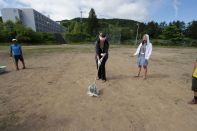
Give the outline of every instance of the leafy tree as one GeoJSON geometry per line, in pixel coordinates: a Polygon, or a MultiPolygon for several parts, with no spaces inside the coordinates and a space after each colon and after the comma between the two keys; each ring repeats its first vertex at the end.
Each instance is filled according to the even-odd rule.
{"type": "Polygon", "coordinates": [[[19,40],[17,41],[26,42],[32,42],[34,34],[33,30],[29,28],[23,28],[23,30],[18,30],[17,36],[15,37],[19,40]]]}
{"type": "Polygon", "coordinates": [[[165,22],[161,22],[159,25],[159,26],[162,30],[168,26],[166,22],[164,21],[165,22]]]}
{"type": "Polygon", "coordinates": [[[65,36],[66,41],[69,42],[79,42],[86,41],[90,40],[90,35],[82,33],[66,33],[65,36]]]}
{"type": "MultiPolygon", "coordinates": [[[[138,39],[141,39],[144,33],[145,33],[145,29],[146,25],[143,23],[139,23],[138,36],[137,40],[138,39]]],[[[134,25],[133,38],[136,38],[137,30],[138,27],[137,24],[134,25]]]]}
{"type": "Polygon", "coordinates": [[[152,38],[156,38],[161,34],[162,30],[159,25],[159,24],[153,21],[152,21],[148,23],[147,24],[145,28],[145,33],[150,34],[148,35],[152,38]]]}
{"type": "Polygon", "coordinates": [[[122,41],[126,40],[131,39],[131,34],[132,36],[131,31],[129,28],[122,28],[121,33],[121,41],[122,41]]]}
{"type": "Polygon", "coordinates": [[[35,32],[33,31],[31,38],[31,42],[36,43],[44,42],[48,42],[49,41],[46,36],[46,39],[43,34],[43,32],[35,32]]]}
{"type": "Polygon", "coordinates": [[[190,23],[189,24],[186,31],[186,35],[191,38],[193,39],[197,39],[197,21],[193,21],[190,23]]]}
{"type": "Polygon", "coordinates": [[[72,32],[74,28],[75,24],[75,21],[65,21],[67,22],[62,22],[62,24],[67,30],[67,32],[72,32]]]}
{"type": "Polygon", "coordinates": [[[81,31],[81,26],[79,22],[75,22],[74,29],[73,28],[73,33],[80,33],[81,31]]]}
{"type": "Polygon", "coordinates": [[[95,35],[94,36],[97,34],[99,26],[97,17],[95,12],[93,8],[92,7],[89,13],[88,22],[87,32],[91,35],[95,35]]]}
{"type": "Polygon", "coordinates": [[[183,33],[186,27],[184,22],[182,21],[172,21],[174,22],[170,22],[169,25],[170,26],[174,25],[180,30],[181,30],[183,33]]]}
{"type": "Polygon", "coordinates": [[[11,21],[7,21],[5,24],[5,32],[7,36],[7,37],[10,41],[13,37],[14,39],[16,35],[15,28],[15,24],[11,21]]]}
{"type": "Polygon", "coordinates": [[[19,40],[17,41],[24,42],[30,42],[32,39],[33,34],[33,30],[24,26],[20,21],[17,21],[14,25],[15,37],[19,40]]]}
{"type": "Polygon", "coordinates": [[[44,32],[43,32],[39,35],[41,35],[43,40],[46,41],[55,41],[54,33],[44,32]]]}
{"type": "Polygon", "coordinates": [[[183,35],[181,31],[177,26],[173,25],[167,27],[163,30],[163,34],[165,38],[165,39],[172,40],[170,41],[174,42],[175,45],[178,41],[179,42],[183,40],[183,35]]]}
{"type": "Polygon", "coordinates": [[[3,43],[4,42],[8,40],[8,33],[6,29],[5,30],[5,26],[3,22],[2,24],[0,21],[0,39],[3,43]]]}
{"type": "Polygon", "coordinates": [[[3,23],[2,17],[0,17],[0,23],[3,23]]]}

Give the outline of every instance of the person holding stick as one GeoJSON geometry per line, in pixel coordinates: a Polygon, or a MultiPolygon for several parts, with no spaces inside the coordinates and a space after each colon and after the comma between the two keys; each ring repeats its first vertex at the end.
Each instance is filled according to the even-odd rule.
{"type": "Polygon", "coordinates": [[[109,44],[107,40],[106,41],[106,37],[105,34],[101,33],[99,34],[99,38],[96,42],[96,56],[95,54],[96,63],[98,71],[98,76],[97,78],[98,80],[101,79],[103,80],[104,83],[106,80],[106,74],[105,65],[108,58],[108,54],[109,44]]]}

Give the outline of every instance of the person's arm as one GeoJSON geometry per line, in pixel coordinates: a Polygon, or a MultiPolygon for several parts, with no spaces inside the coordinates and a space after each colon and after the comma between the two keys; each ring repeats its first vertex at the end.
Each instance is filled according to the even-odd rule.
{"type": "Polygon", "coordinates": [[[137,49],[135,53],[133,55],[135,56],[139,54],[142,43],[141,42],[137,49]]]}
{"type": "Polygon", "coordinates": [[[97,45],[95,47],[97,60],[99,60],[99,45],[97,40],[95,45],[97,45]]]}
{"type": "Polygon", "coordinates": [[[9,52],[11,58],[12,56],[12,46],[10,46],[10,54],[9,52]]]}
{"type": "Polygon", "coordinates": [[[20,45],[20,49],[21,55],[23,57],[22,47],[20,45]]]}
{"type": "Polygon", "coordinates": [[[145,59],[148,60],[149,59],[151,54],[152,54],[152,44],[150,43],[148,51],[148,53],[145,59]]]}

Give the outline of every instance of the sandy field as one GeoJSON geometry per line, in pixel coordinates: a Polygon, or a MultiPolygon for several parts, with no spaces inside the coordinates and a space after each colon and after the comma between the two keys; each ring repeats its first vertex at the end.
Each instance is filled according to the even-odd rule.
{"type": "Polygon", "coordinates": [[[0,131],[197,131],[197,105],[190,105],[186,103],[191,100],[193,96],[191,89],[191,74],[193,69],[193,65],[196,58],[197,52],[197,48],[154,48],[153,53],[149,62],[148,77],[146,81],[141,78],[133,78],[137,71],[136,59],[132,55],[136,49],[129,46],[111,46],[109,53],[109,58],[106,65],[107,83],[97,80],[96,84],[102,94],[98,97],[89,97],[87,94],[87,87],[94,82],[95,76],[97,72],[94,57],[94,45],[60,45],[58,46],[32,46],[24,47],[24,54],[27,69],[23,70],[15,71],[12,59],[7,56],[7,48],[0,49],[0,60],[4,62],[7,66],[7,72],[0,75],[0,131]]]}

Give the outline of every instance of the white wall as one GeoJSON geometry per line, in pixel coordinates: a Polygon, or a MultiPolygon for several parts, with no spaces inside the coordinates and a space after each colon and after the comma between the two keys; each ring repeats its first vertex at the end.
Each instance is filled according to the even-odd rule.
{"type": "Polygon", "coordinates": [[[3,8],[1,11],[3,22],[5,22],[9,20],[14,21],[12,22],[16,22],[17,19],[20,20],[19,9],[13,8],[3,8]]]}
{"type": "Polygon", "coordinates": [[[35,23],[33,9],[21,9],[22,11],[23,18],[23,22],[26,26],[32,28],[35,32],[36,30],[35,23]]]}

